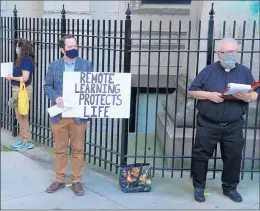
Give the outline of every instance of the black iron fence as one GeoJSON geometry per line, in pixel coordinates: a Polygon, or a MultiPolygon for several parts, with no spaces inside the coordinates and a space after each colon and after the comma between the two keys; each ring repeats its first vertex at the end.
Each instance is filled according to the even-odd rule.
{"type": "MultiPolygon", "coordinates": [[[[241,44],[241,62],[251,69],[256,77],[260,77],[259,66],[259,36],[257,32],[256,21],[249,25],[244,21],[242,27],[233,22],[233,27],[227,27],[228,23],[225,20],[221,26],[214,26],[214,11],[212,6],[208,24],[204,27],[201,21],[194,22],[174,21],[167,22],[160,21],[155,24],[151,21],[140,21],[133,23],[131,19],[131,12],[128,7],[125,20],[101,20],[67,19],[64,6],[61,13],[61,18],[38,18],[18,17],[16,7],[13,17],[1,17],[1,46],[2,50],[1,62],[12,62],[16,59],[15,48],[15,40],[20,37],[27,38],[34,43],[37,67],[33,78],[33,97],[30,112],[30,123],[33,140],[54,148],[47,109],[50,105],[42,90],[48,64],[61,56],[58,45],[58,40],[65,34],[73,34],[77,38],[81,57],[90,60],[93,64],[95,72],[132,72],[131,109],[130,119],[94,119],[89,123],[85,140],[85,161],[101,166],[117,173],[121,164],[136,162],[148,162],[152,165],[154,175],[169,176],[173,177],[174,172],[180,173],[182,178],[184,172],[190,172],[191,150],[194,142],[195,128],[195,100],[190,98],[187,94],[187,89],[191,81],[205,65],[210,64],[216,60],[216,50],[217,42],[229,33],[241,44]],[[204,28],[208,28],[206,35],[201,35],[204,28]],[[222,34],[216,34],[217,30],[222,34]]],[[[245,133],[246,144],[243,154],[241,179],[245,172],[250,172],[253,180],[253,172],[259,172],[259,131],[260,127],[259,100],[251,105],[246,118],[245,133]]],[[[12,131],[13,136],[17,136],[18,129],[13,110],[8,107],[7,102],[11,95],[11,88],[8,82],[1,78],[1,128],[12,131]]],[[[209,164],[209,171],[213,171],[213,179],[217,171],[221,171],[222,166],[218,147],[209,164]]]]}

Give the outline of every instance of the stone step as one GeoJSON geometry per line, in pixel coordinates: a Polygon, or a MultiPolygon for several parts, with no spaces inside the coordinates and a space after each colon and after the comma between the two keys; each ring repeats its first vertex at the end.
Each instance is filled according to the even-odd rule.
{"type": "MultiPolygon", "coordinates": [[[[170,118],[167,116],[166,122],[166,126],[165,147],[166,151],[165,156],[173,156],[173,145],[174,147],[174,156],[181,156],[182,154],[186,156],[191,156],[191,152],[193,139],[193,133],[195,136],[196,130],[192,128],[176,128],[174,133],[174,125],[170,118]]],[[[245,157],[251,157],[260,158],[260,153],[259,147],[260,138],[259,129],[257,130],[248,129],[247,132],[246,138],[245,157]],[[254,156],[253,155],[253,149],[255,149],[254,156]]],[[[158,113],[157,120],[158,124],[157,125],[157,139],[162,149],[164,145],[164,139],[165,117],[165,111],[158,113]]],[[[191,163],[191,159],[184,159],[182,164],[182,159],[178,159],[174,158],[174,168],[181,168],[183,164],[183,168],[190,168],[191,163]]],[[[248,160],[244,163],[246,168],[252,168],[252,160],[248,160]]],[[[173,158],[167,158],[167,167],[172,167],[173,163],[173,158]]],[[[216,164],[219,169],[222,165],[222,160],[218,160],[216,164]]],[[[254,168],[259,168],[259,161],[255,161],[255,165],[254,168]]],[[[220,150],[218,144],[217,152],[217,156],[220,157],[220,150]]],[[[209,165],[212,165],[213,160],[211,160],[209,165]]],[[[160,153],[163,154],[163,152],[160,153]]]]}

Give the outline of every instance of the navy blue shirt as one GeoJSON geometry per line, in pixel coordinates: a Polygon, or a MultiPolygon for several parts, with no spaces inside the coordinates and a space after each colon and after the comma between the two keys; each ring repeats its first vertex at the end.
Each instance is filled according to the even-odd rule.
{"type": "MultiPolygon", "coordinates": [[[[255,81],[251,71],[246,67],[240,64],[236,63],[235,67],[228,72],[221,66],[220,62],[216,62],[204,68],[197,76],[193,81],[190,87],[189,86],[189,91],[202,91],[215,92],[222,93],[226,88],[229,83],[237,83],[250,85],[254,83],[255,81]]],[[[198,100],[197,107],[199,112],[198,114],[212,121],[223,123],[228,123],[236,121],[242,118],[242,117],[247,111],[248,107],[248,103],[238,100],[225,100],[221,103],[215,103],[209,100],[198,100]]],[[[260,94],[260,89],[255,90],[260,94]]]]}
{"type": "MultiPolygon", "coordinates": [[[[21,77],[22,75],[22,70],[30,72],[29,79],[25,82],[26,86],[30,85],[32,80],[32,74],[34,70],[34,66],[33,61],[31,58],[27,57],[23,59],[21,63],[20,67],[14,67],[13,70],[13,77],[21,77]]],[[[12,80],[11,83],[12,86],[20,86],[20,82],[12,80]]]]}

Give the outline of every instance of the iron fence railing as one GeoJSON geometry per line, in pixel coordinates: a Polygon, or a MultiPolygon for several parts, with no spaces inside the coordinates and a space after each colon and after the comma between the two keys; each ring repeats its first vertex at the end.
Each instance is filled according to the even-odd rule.
{"type": "MultiPolygon", "coordinates": [[[[21,36],[32,41],[35,49],[37,67],[33,79],[33,97],[30,112],[30,123],[33,140],[54,148],[47,109],[50,105],[48,99],[44,96],[42,88],[48,64],[61,56],[58,45],[58,40],[65,34],[69,33],[75,35],[77,39],[81,57],[90,60],[93,64],[95,72],[132,72],[131,103],[131,119],[94,119],[89,123],[85,141],[85,160],[96,165],[101,166],[117,173],[120,165],[135,162],[150,162],[153,168],[153,173],[159,173],[163,178],[167,172],[172,178],[174,172],[179,171],[182,177],[184,171],[190,171],[191,151],[193,145],[195,132],[195,116],[196,112],[195,101],[187,95],[187,89],[191,79],[197,75],[202,66],[208,65],[215,61],[216,43],[227,34],[226,20],[223,24],[222,36],[217,37],[214,33],[214,12],[211,8],[208,26],[208,32],[206,37],[201,36],[202,25],[200,20],[194,30],[192,22],[172,21],[168,23],[161,21],[156,25],[151,21],[139,21],[133,26],[131,18],[131,12],[128,7],[125,20],[103,20],[67,19],[65,10],[63,6],[61,18],[40,18],[18,17],[16,7],[13,17],[1,17],[1,45],[2,49],[1,62],[11,62],[16,59],[15,48],[15,40],[21,36]]],[[[242,171],[241,177],[243,178],[244,172],[251,172],[251,179],[254,172],[259,172],[259,132],[260,126],[259,101],[250,108],[246,118],[245,133],[246,146],[243,152],[242,171]]],[[[256,21],[249,28],[244,21],[241,36],[237,34],[236,22],[234,22],[232,36],[241,43],[241,62],[250,68],[255,70],[255,58],[259,58],[259,38],[256,34],[256,21]],[[250,31],[250,36],[246,34],[250,31]]],[[[12,131],[13,136],[17,136],[18,129],[13,110],[8,107],[7,102],[11,95],[11,86],[1,78],[1,128],[12,131]]],[[[214,156],[211,160],[209,170],[213,172],[213,178],[216,172],[221,171],[221,163],[218,149],[216,149],[214,156]]]]}

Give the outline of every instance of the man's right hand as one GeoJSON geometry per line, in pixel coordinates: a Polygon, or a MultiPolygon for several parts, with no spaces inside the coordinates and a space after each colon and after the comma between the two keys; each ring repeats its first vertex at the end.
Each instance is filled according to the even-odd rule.
{"type": "Polygon", "coordinates": [[[64,102],[62,97],[58,97],[56,100],[56,103],[58,107],[64,107],[64,102]]]}
{"type": "Polygon", "coordinates": [[[220,97],[223,95],[220,93],[214,92],[210,92],[209,95],[208,99],[213,102],[218,103],[220,103],[224,101],[224,99],[220,97]]]}

